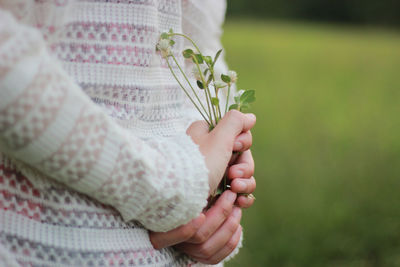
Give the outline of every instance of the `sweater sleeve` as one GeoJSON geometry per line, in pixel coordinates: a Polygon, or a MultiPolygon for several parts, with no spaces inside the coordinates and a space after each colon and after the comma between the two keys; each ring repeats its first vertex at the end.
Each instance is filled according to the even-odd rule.
{"type": "Polygon", "coordinates": [[[203,156],[190,137],[183,133],[175,137],[161,138],[145,141],[135,137],[108,117],[72,80],[48,53],[41,35],[36,29],[18,23],[10,13],[0,9],[0,151],[10,157],[34,168],[45,175],[71,188],[118,209],[126,221],[135,220],[154,231],[167,231],[187,222],[199,214],[205,205],[208,194],[208,173],[203,156]]]}

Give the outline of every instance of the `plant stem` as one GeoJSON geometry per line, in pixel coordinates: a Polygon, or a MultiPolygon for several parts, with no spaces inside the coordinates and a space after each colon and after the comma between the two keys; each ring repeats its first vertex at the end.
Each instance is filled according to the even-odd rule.
{"type": "Polygon", "coordinates": [[[175,56],[172,53],[172,57],[175,63],[178,67],[180,71],[184,77],[190,87],[196,98],[200,104],[204,111],[208,116],[211,122],[211,114],[208,114],[207,111],[202,103],[190,82],[186,75],[180,66],[175,56]]]}
{"type": "Polygon", "coordinates": [[[225,111],[225,115],[227,113],[229,100],[230,94],[231,84],[228,85],[228,90],[226,102],[225,111]]]}
{"type": "Polygon", "coordinates": [[[193,57],[193,59],[195,62],[197,68],[199,72],[200,76],[202,82],[205,87],[204,89],[206,93],[206,98],[208,106],[211,115],[211,109],[212,109],[214,115],[215,121],[216,124],[217,122],[217,118],[214,107],[211,102],[211,92],[210,94],[209,88],[206,82],[203,74],[200,68],[200,66],[198,62],[196,57],[193,57]],[[207,95],[208,93],[208,97],[207,95]],[[210,107],[211,105],[211,108],[210,107]]]}
{"type": "Polygon", "coordinates": [[[170,33],[167,35],[172,36],[181,36],[185,38],[191,42],[196,49],[201,56],[202,54],[199,48],[196,44],[191,38],[184,34],[178,33],[170,33]]]}
{"type": "Polygon", "coordinates": [[[209,91],[207,85],[204,89],[205,91],[206,99],[208,107],[210,114],[211,118],[212,116],[213,113],[211,111],[213,110],[211,100],[211,95],[209,91]]]}
{"type": "MultiPolygon", "coordinates": [[[[221,110],[220,108],[220,104],[218,100],[217,112],[218,110],[219,117],[219,121],[222,117],[221,110]]],[[[217,88],[215,88],[216,97],[218,98],[219,89],[217,88]]]]}
{"type": "MultiPolygon", "coordinates": [[[[215,82],[215,78],[213,66],[207,64],[209,68],[211,77],[212,77],[212,81],[215,82]]],[[[217,107],[216,107],[219,114],[219,118],[218,119],[216,118],[217,123],[222,117],[222,115],[220,109],[220,104],[219,102],[217,107]]],[[[218,91],[219,89],[214,86],[214,90],[217,98],[218,98],[218,91]]]]}
{"type": "MultiPolygon", "coordinates": [[[[216,106],[215,108],[213,104],[212,107],[212,108],[214,115],[215,120],[215,124],[219,123],[218,122],[218,119],[216,110],[216,106]]],[[[210,97],[211,100],[211,94],[209,91],[210,97]]]]}
{"type": "MultiPolygon", "coordinates": [[[[191,42],[196,49],[198,53],[202,56],[203,56],[199,48],[196,44],[191,38],[184,34],[178,33],[170,33],[169,36],[179,36],[183,37],[191,42]]],[[[196,58],[194,57],[195,62],[197,66],[199,72],[201,76],[203,84],[204,84],[206,90],[208,90],[208,94],[210,102],[211,102],[211,94],[209,90],[208,86],[205,81],[204,77],[202,73],[199,65],[196,58]]],[[[218,121],[218,117],[214,107],[215,106],[211,104],[211,107],[214,115],[215,121],[216,124],[218,121]]],[[[212,68],[209,66],[211,74],[214,81],[214,76],[212,68]]],[[[208,105],[210,105],[209,102],[208,105]]],[[[207,100],[208,102],[208,99],[207,100]]]]}
{"type": "Polygon", "coordinates": [[[198,111],[199,111],[201,115],[208,124],[211,125],[211,122],[207,120],[207,119],[203,113],[194,101],[190,95],[183,86],[177,77],[173,70],[171,65],[170,64],[168,59],[166,59],[168,66],[171,72],[175,79],[186,94],[191,101],[195,106],[198,111]]]}

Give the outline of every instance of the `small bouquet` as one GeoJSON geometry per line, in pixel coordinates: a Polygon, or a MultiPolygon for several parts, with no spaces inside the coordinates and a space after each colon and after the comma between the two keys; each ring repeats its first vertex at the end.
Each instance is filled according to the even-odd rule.
{"type": "MultiPolygon", "coordinates": [[[[208,123],[210,131],[216,126],[226,112],[233,109],[241,111],[249,107],[249,104],[255,101],[255,90],[240,90],[234,97],[234,102],[228,108],[232,85],[237,82],[237,72],[230,70],[225,74],[221,74],[219,78],[215,76],[214,67],[223,49],[217,51],[214,57],[203,55],[194,41],[186,35],[181,33],[174,33],[172,29],[167,32],[162,33],[156,46],[156,50],[166,62],[174,78],[207,123],[208,123]],[[186,39],[192,44],[194,48],[189,48],[182,51],[183,58],[193,61],[193,72],[198,89],[195,89],[188,77],[172,52],[172,48],[175,43],[172,37],[181,37],[186,39]],[[219,98],[219,94],[221,90],[227,90],[226,95],[225,107],[221,107],[221,102],[219,98]],[[183,78],[183,82],[179,79],[171,64],[176,64],[183,78]],[[204,94],[206,100],[204,104],[199,97],[200,92],[204,94]],[[185,89],[184,83],[188,86],[185,89]],[[188,92],[192,91],[193,95],[188,92]]],[[[219,187],[212,197],[215,198],[228,188],[227,177],[225,176],[219,187]]]]}

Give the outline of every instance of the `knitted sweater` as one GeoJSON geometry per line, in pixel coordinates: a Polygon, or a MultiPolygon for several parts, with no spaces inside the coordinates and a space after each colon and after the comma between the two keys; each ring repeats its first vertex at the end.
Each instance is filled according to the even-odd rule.
{"type": "MultiPolygon", "coordinates": [[[[166,231],[186,223],[199,214],[205,205],[208,194],[208,172],[199,149],[185,133],[186,126],[199,117],[155,51],[155,45],[161,32],[171,29],[191,35],[206,53],[215,53],[220,47],[219,36],[225,10],[225,1],[219,0],[0,0],[0,265],[13,266],[106,266],[111,265],[170,266],[194,264],[189,258],[171,248],[156,251],[150,244],[147,230],[166,231]]],[[[181,50],[186,45],[182,39],[177,39],[176,50],[181,50]]],[[[177,57],[182,65],[187,64],[182,57],[177,57]]]]}

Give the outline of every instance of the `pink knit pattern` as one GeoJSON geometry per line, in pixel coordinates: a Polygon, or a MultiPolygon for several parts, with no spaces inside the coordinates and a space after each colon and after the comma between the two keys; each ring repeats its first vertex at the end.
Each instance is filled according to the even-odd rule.
{"type": "MultiPolygon", "coordinates": [[[[178,266],[195,264],[189,258],[171,248],[155,251],[149,242],[148,230],[167,231],[187,222],[199,214],[205,205],[208,193],[208,172],[199,149],[185,133],[188,124],[199,117],[155,51],[155,45],[161,32],[171,28],[178,32],[184,32],[201,40],[209,38],[209,42],[199,41],[205,51],[215,52],[219,47],[220,26],[223,20],[225,5],[223,0],[135,0],[0,0],[0,265],[19,266],[178,266]],[[203,24],[207,29],[199,28],[203,24]]],[[[178,39],[175,48],[181,50],[187,44],[178,39]]],[[[185,66],[185,60],[180,56],[178,60],[185,66]]]]}
{"type": "MultiPolygon", "coordinates": [[[[117,211],[113,208],[94,201],[86,196],[70,190],[50,187],[45,191],[35,188],[29,180],[13,168],[0,165],[0,209],[7,212],[10,218],[1,218],[1,223],[7,223],[18,217],[20,226],[27,226],[34,229],[33,220],[44,227],[47,225],[65,229],[65,230],[73,228],[78,231],[93,230],[93,234],[102,231],[118,231],[120,235],[127,234],[134,238],[132,242],[141,242],[140,246],[136,249],[134,244],[128,245],[124,248],[115,249],[105,248],[101,250],[82,249],[77,246],[65,248],[47,244],[12,231],[0,231],[0,242],[18,261],[21,266],[133,266],[175,264],[189,264],[188,259],[171,250],[165,250],[157,251],[146,241],[139,225],[133,222],[125,223],[117,211]]],[[[45,237],[46,239],[55,238],[62,238],[62,232],[58,235],[45,237]]],[[[106,243],[113,241],[99,237],[99,241],[106,243]]],[[[51,235],[55,233],[48,232],[42,234],[51,235]]]]}

